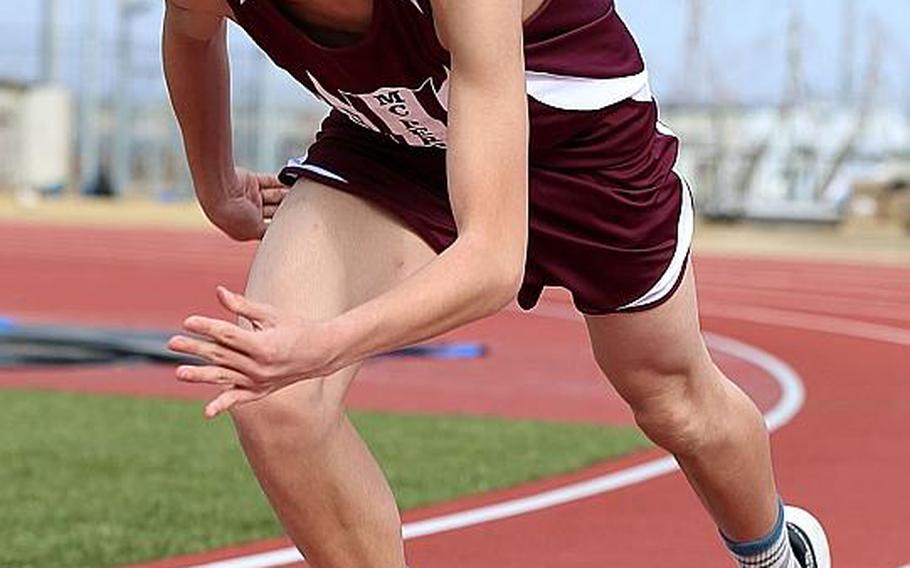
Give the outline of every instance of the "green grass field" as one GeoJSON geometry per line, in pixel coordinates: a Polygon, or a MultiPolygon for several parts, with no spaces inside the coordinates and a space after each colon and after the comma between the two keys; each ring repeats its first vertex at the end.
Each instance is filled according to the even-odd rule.
{"type": "MultiPolygon", "coordinates": [[[[0,394],[0,568],[63,568],[111,566],[195,552],[282,534],[239,450],[228,420],[205,423],[197,403],[2,390],[0,394]]],[[[352,417],[388,473],[403,510],[573,470],[630,452],[647,444],[640,435],[631,429],[478,418],[357,413],[352,417]]]]}

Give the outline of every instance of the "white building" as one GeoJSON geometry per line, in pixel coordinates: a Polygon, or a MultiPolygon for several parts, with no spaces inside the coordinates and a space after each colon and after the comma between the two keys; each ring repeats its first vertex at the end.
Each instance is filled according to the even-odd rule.
{"type": "Polygon", "coordinates": [[[0,83],[0,190],[34,190],[41,191],[61,189],[68,185],[72,171],[72,148],[73,130],[71,97],[67,91],[52,87],[30,87],[26,85],[11,83],[0,83]]]}

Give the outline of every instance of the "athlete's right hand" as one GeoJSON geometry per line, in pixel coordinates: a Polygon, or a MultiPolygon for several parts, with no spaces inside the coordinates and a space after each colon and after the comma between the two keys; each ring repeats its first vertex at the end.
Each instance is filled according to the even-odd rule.
{"type": "Polygon", "coordinates": [[[240,241],[258,240],[263,237],[272,218],[281,202],[288,192],[288,188],[282,184],[275,175],[251,172],[251,171],[237,167],[235,185],[229,189],[223,197],[206,209],[206,214],[215,225],[231,238],[240,241]]]}

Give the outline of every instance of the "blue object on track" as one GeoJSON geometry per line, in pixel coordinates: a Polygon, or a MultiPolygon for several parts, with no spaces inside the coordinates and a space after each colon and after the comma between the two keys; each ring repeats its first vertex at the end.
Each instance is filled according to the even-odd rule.
{"type": "Polygon", "coordinates": [[[485,345],[478,343],[443,343],[441,344],[426,344],[409,347],[402,349],[383,355],[383,357],[407,357],[426,358],[440,360],[456,360],[475,359],[484,357],[487,351],[485,345]]]}
{"type": "Polygon", "coordinates": [[[4,317],[0,316],[0,332],[6,332],[15,329],[16,325],[15,321],[11,318],[4,317]]]}

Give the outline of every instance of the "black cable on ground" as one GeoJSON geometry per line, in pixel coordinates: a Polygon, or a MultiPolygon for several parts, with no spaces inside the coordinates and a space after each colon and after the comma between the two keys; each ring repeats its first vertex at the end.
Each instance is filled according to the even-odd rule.
{"type": "MultiPolygon", "coordinates": [[[[172,333],[163,331],[84,327],[51,325],[20,325],[8,320],[1,320],[0,325],[0,367],[93,365],[129,362],[170,364],[174,365],[199,363],[198,359],[178,354],[167,349],[166,344],[172,333]]],[[[440,360],[452,360],[480,358],[486,356],[486,347],[478,342],[426,344],[406,348],[379,357],[413,357],[440,360]]]]}

